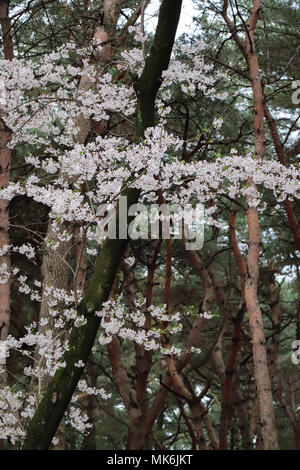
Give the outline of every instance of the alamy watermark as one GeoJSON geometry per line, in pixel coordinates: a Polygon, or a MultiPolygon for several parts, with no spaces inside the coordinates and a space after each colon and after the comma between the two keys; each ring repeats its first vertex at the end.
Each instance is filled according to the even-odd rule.
{"type": "Polygon", "coordinates": [[[0,340],[0,366],[2,366],[6,364],[6,342],[1,340],[0,340]]]}
{"type": "Polygon", "coordinates": [[[293,364],[295,365],[299,365],[300,363],[300,340],[295,340],[292,344],[292,349],[293,351],[291,355],[291,359],[293,364]]]}
{"type": "Polygon", "coordinates": [[[300,104],[300,80],[294,80],[292,84],[292,89],[296,89],[295,90],[292,95],[292,103],[296,105],[300,104]]]}
{"type": "Polygon", "coordinates": [[[127,196],[120,196],[119,201],[116,207],[110,207],[105,204],[99,206],[97,212],[98,221],[97,236],[100,241],[107,237],[111,239],[125,239],[129,238],[133,240],[142,239],[184,239],[186,250],[198,250],[203,247],[204,239],[204,208],[203,204],[187,204],[183,205],[177,204],[143,204],[139,203],[128,206],[127,196]]]}

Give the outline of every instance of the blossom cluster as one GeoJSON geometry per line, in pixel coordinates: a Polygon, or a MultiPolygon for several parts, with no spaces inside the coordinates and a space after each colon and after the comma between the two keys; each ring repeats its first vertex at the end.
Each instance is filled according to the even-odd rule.
{"type": "Polygon", "coordinates": [[[170,336],[182,331],[181,317],[178,312],[170,315],[166,313],[166,306],[150,306],[146,311],[142,308],[146,300],[141,301],[135,300],[135,307],[133,310],[128,308],[124,304],[122,296],[118,296],[116,299],[105,302],[101,311],[95,312],[97,316],[101,317],[101,331],[98,342],[102,345],[110,343],[115,335],[123,339],[129,339],[144,347],[147,350],[159,351],[165,354],[172,355],[181,353],[181,349],[173,347],[167,349],[164,344],[163,337],[167,332],[170,336]],[[147,312],[157,323],[148,329],[143,328],[145,324],[147,312]],[[162,329],[162,322],[168,322],[168,326],[162,329]]]}

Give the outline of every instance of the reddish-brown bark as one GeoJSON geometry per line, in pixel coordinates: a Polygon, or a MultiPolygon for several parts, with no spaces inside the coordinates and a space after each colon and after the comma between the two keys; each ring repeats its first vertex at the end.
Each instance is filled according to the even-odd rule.
{"type": "Polygon", "coordinates": [[[10,0],[1,0],[0,5],[0,18],[1,26],[3,41],[3,45],[4,55],[5,59],[10,60],[14,57],[13,43],[11,33],[11,22],[9,16],[9,12],[10,0]]]}
{"type": "Polygon", "coordinates": [[[295,399],[295,393],[293,381],[289,374],[287,378],[288,380],[288,387],[290,395],[290,405],[288,405],[285,399],[284,394],[284,386],[283,377],[281,377],[280,381],[279,394],[279,398],[281,405],[285,411],[287,416],[291,422],[294,432],[295,440],[295,444],[296,450],[300,450],[300,414],[297,410],[295,399]]]}
{"type": "MultiPolygon", "coordinates": [[[[0,107],[0,185],[2,189],[8,186],[10,177],[11,151],[7,145],[11,137],[11,131],[7,127],[4,122],[1,115],[3,111],[0,107]]],[[[9,16],[9,1],[0,1],[0,18],[3,41],[4,56],[6,60],[12,60],[14,55],[13,50],[13,44],[10,32],[11,26],[9,16]]],[[[5,340],[8,334],[10,319],[10,281],[0,283],[0,322],[1,334],[0,339],[5,340]]],[[[0,200],[0,249],[9,244],[9,208],[8,201],[4,200],[0,200]]],[[[1,257],[1,266],[5,267],[8,272],[10,268],[10,256],[9,251],[1,257]]]]}
{"type": "Polygon", "coordinates": [[[270,346],[269,365],[269,369],[271,382],[273,385],[274,377],[276,372],[278,360],[278,354],[280,338],[281,327],[282,319],[282,314],[280,302],[280,287],[276,283],[275,274],[272,261],[270,260],[268,270],[269,280],[268,285],[270,297],[270,303],[272,315],[273,330],[272,339],[272,343],[270,346]]]}
{"type": "Polygon", "coordinates": [[[272,392],[268,366],[265,335],[263,321],[257,293],[259,274],[259,256],[260,236],[258,214],[256,209],[249,207],[247,211],[249,238],[249,244],[247,264],[248,272],[245,288],[245,298],[249,320],[252,337],[252,348],[253,354],[254,374],[256,382],[260,412],[260,417],[261,429],[264,445],[266,450],[277,449],[277,435],[275,425],[275,417],[274,413],[272,392]]]}
{"type": "Polygon", "coordinates": [[[241,323],[242,323],[245,311],[245,306],[243,303],[233,321],[234,322],[234,326],[232,338],[232,344],[229,351],[227,366],[225,372],[225,379],[222,385],[222,406],[220,422],[219,439],[219,450],[227,450],[227,436],[230,424],[233,401],[233,381],[236,365],[236,363],[241,335],[241,323]]]}
{"type": "MultiPolygon", "coordinates": [[[[264,327],[258,296],[259,268],[260,228],[258,213],[251,194],[246,196],[247,206],[246,210],[248,229],[248,242],[247,275],[245,283],[244,294],[252,338],[252,343],[254,374],[257,389],[260,414],[261,431],[265,450],[278,449],[271,383],[269,373],[266,346],[264,327]]],[[[238,47],[241,51],[247,63],[250,75],[253,98],[253,127],[255,139],[254,153],[257,159],[262,160],[264,156],[266,142],[264,124],[264,108],[263,104],[264,98],[257,55],[255,45],[255,30],[259,17],[261,6],[261,0],[253,0],[251,13],[245,25],[245,44],[241,40],[227,14],[228,1],[224,0],[222,15],[238,47]]],[[[256,190],[253,181],[249,179],[248,186],[256,190]]]]}
{"type": "MultiPolygon", "coordinates": [[[[230,348],[227,365],[222,386],[222,404],[219,434],[219,450],[227,450],[227,437],[230,424],[234,395],[233,382],[239,345],[241,334],[241,323],[242,323],[245,311],[245,306],[243,301],[234,320],[234,327],[232,339],[232,344],[230,348]]],[[[247,275],[247,267],[239,248],[237,240],[236,229],[236,212],[232,210],[229,217],[229,244],[234,256],[240,275],[242,290],[242,296],[244,292],[247,275]]],[[[242,419],[245,423],[245,415],[243,414],[242,419]]],[[[237,390],[235,388],[235,394],[237,394],[237,390]]]]}

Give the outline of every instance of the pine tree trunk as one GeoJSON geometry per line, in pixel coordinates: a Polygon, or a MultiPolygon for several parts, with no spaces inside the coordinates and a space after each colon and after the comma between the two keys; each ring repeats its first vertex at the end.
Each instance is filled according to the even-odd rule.
{"type": "MultiPolygon", "coordinates": [[[[0,251],[6,246],[4,253],[0,258],[0,270],[8,274],[1,275],[0,284],[0,340],[4,341],[7,337],[9,331],[10,317],[10,283],[9,274],[10,268],[9,237],[9,203],[5,200],[0,200],[0,251]]],[[[8,186],[10,178],[11,152],[7,145],[11,137],[11,131],[7,128],[1,114],[5,111],[5,96],[0,96],[0,186],[2,189],[8,186]]],[[[2,0],[0,3],[0,18],[3,41],[4,57],[7,60],[13,60],[13,44],[10,31],[11,27],[9,16],[9,0],[2,0]]],[[[0,386],[6,382],[6,371],[0,374],[0,386]]]]}

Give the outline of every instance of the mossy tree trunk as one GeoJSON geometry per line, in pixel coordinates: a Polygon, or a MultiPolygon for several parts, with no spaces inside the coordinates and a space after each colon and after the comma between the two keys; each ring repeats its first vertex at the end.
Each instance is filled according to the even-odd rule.
{"type": "MultiPolygon", "coordinates": [[[[93,346],[100,322],[100,318],[93,313],[100,310],[103,304],[108,298],[119,265],[127,245],[127,240],[118,239],[114,240],[107,238],[97,259],[94,272],[89,281],[86,294],[78,308],[78,314],[86,317],[87,321],[85,325],[79,328],[73,328],[69,341],[69,349],[62,358],[66,366],[58,370],[48,385],[41,401],[28,427],[27,435],[23,445],[23,450],[42,450],[48,448],[63,416],[84,370],[73,365],[81,360],[86,364],[93,346]]],[[[152,48],[144,67],[143,73],[135,85],[138,100],[135,135],[137,140],[143,137],[146,128],[155,125],[155,99],[162,81],[162,72],[168,68],[180,15],[182,0],[163,0],[160,9],[158,23],[152,48]]],[[[136,189],[128,189],[122,192],[127,197],[128,207],[138,201],[140,191],[136,189]]],[[[117,217],[117,231],[118,229],[118,215],[117,217]]]]}

